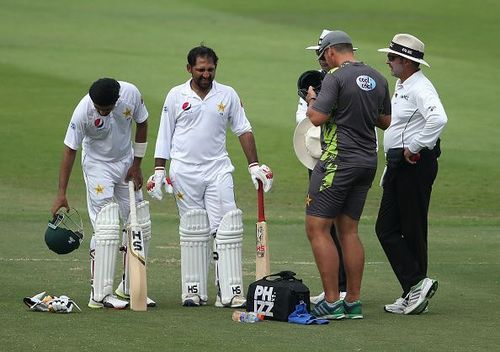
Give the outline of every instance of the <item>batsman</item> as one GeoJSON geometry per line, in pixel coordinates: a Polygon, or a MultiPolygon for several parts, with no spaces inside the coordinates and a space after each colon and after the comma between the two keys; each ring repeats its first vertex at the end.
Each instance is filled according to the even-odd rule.
{"type": "Polygon", "coordinates": [[[253,132],[239,97],[233,88],[215,81],[218,57],[212,49],[202,45],[190,50],[187,56],[187,70],[191,76],[188,81],[171,89],[166,96],[157,137],[155,155],[155,171],[148,181],[147,187],[149,195],[161,201],[163,195],[162,189],[174,194],[180,217],[179,233],[180,237],[182,289],[181,299],[183,306],[195,306],[206,305],[208,300],[207,280],[211,248],[210,242],[213,238],[217,293],[215,307],[242,307],[247,304],[243,290],[242,258],[243,224],[241,210],[236,207],[232,174],[234,168],[226,149],[226,131],[228,126],[238,138],[248,162],[248,170],[256,189],[260,179],[266,192],[271,189],[273,178],[271,170],[266,165],[259,165],[253,132]],[[166,177],[165,161],[170,159],[169,178],[166,177]]]}
{"type": "MultiPolygon", "coordinates": [[[[147,124],[148,112],[137,87],[130,83],[109,78],[101,78],[92,84],[87,95],[83,97],[75,109],[68,127],[64,141],[64,151],[59,174],[59,189],[51,209],[53,216],[62,208],[69,209],[66,193],[71,173],[78,149],[82,146],[82,168],[86,187],[88,212],[94,231],[90,245],[91,271],[91,291],[88,307],[93,308],[103,308],[124,309],[129,305],[128,272],[126,257],[127,235],[126,231],[121,232],[120,221],[125,228],[130,210],[128,181],[132,180],[135,186],[137,205],[137,216],[138,224],[142,229],[146,257],[151,236],[151,225],[148,202],[143,200],[141,189],[143,181],[140,165],[146,151],[147,143],[147,124]],[[113,285],[117,255],[122,240],[124,252],[124,272],[122,280],[115,292],[121,299],[113,294],[113,285]],[[134,122],[136,126],[134,142],[132,144],[132,126],[134,122]]],[[[148,298],[147,306],[155,306],[155,302],[148,298]]]]}

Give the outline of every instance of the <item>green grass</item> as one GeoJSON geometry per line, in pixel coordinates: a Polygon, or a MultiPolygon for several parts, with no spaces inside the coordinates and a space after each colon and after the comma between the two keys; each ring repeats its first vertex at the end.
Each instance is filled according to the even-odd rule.
{"type": "MultiPolygon", "coordinates": [[[[500,4],[491,0],[472,4],[466,1],[442,2],[423,0],[413,6],[392,0],[381,3],[364,0],[348,3],[285,1],[158,1],[48,1],[2,0],[0,15],[0,115],[1,127],[0,212],[1,318],[2,351],[133,351],[141,349],[153,351],[277,350],[304,351],[356,350],[375,351],[425,350],[486,351],[498,349],[500,268],[499,247],[500,146],[495,105],[500,47],[495,44],[500,33],[497,17],[500,4]],[[233,86],[239,93],[254,129],[261,161],[271,166],[275,174],[274,188],[266,197],[266,212],[269,219],[273,272],[285,269],[296,271],[315,295],[320,289],[319,276],[304,232],[303,209],[308,176],[292,151],[291,139],[295,125],[296,81],[299,74],[318,65],[305,47],[315,42],[322,28],[346,29],[360,49],[356,56],[383,72],[393,87],[384,56],[375,50],[386,46],[396,32],[411,32],[426,43],[426,59],[433,67],[424,71],[436,86],[450,118],[442,142],[443,153],[431,203],[430,226],[430,275],[439,279],[440,287],[427,315],[402,317],[384,313],[381,308],[400,294],[396,280],[373,232],[381,190],[375,184],[370,192],[359,229],[367,252],[363,288],[365,320],[334,322],[326,326],[305,327],[282,323],[238,324],[231,321],[231,310],[212,308],[188,309],[180,307],[180,274],[176,208],[172,199],[151,203],[154,234],[148,268],[150,294],[159,304],[145,314],[126,311],[89,310],[86,306],[89,290],[88,244],[91,232],[86,210],[84,187],[79,164],[74,167],[68,194],[70,203],[84,214],[87,237],[80,250],[62,257],[48,251],[42,239],[55,193],[64,135],[73,109],[96,77],[110,76],[138,84],[150,113],[150,147],[143,164],[144,175],[149,175],[153,165],[153,151],[162,103],[168,89],[190,78],[184,68],[188,50],[202,42],[215,49],[220,58],[217,80],[233,86]],[[72,296],[83,309],[81,314],[60,315],[28,312],[21,298],[41,291],[72,296]]],[[[233,159],[237,201],[245,216],[244,279],[247,286],[254,277],[253,248],[256,198],[237,139],[230,135],[227,146],[233,159]]],[[[210,284],[211,301],[216,293],[210,284]]]]}

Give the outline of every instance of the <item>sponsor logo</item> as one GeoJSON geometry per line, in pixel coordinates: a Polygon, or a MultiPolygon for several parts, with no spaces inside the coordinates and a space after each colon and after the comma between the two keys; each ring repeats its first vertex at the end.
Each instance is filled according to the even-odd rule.
{"type": "Polygon", "coordinates": [[[164,113],[168,112],[168,110],[167,106],[164,106],[163,108],[163,112],[166,112],[164,113]]]}
{"type": "Polygon", "coordinates": [[[137,252],[141,252],[143,249],[143,245],[142,234],[140,231],[136,232],[132,232],[132,239],[131,239],[133,250],[137,252]]]}
{"type": "Polygon", "coordinates": [[[70,123],[70,128],[74,130],[76,129],[76,124],[73,122],[70,123]]]}
{"type": "Polygon", "coordinates": [[[430,110],[432,112],[436,109],[438,108],[435,106],[431,106],[427,108],[429,109],[427,110],[430,110]]]}
{"type": "Polygon", "coordinates": [[[402,95],[400,96],[403,100],[404,98],[407,102],[409,100],[409,96],[407,95],[402,95]]]}
{"type": "Polygon", "coordinates": [[[193,285],[188,285],[187,288],[187,292],[190,294],[198,294],[199,291],[198,284],[191,284],[193,285]]]}
{"type": "Polygon", "coordinates": [[[183,103],[181,108],[182,108],[183,111],[187,111],[191,108],[191,104],[187,101],[183,103]]]}
{"type": "Polygon", "coordinates": [[[240,295],[242,294],[242,290],[240,285],[234,285],[236,286],[232,286],[231,289],[233,295],[240,295]]]}
{"type": "Polygon", "coordinates": [[[359,87],[363,90],[365,91],[369,91],[373,90],[376,86],[376,83],[374,79],[369,76],[365,75],[361,75],[356,78],[356,82],[359,87]]]}
{"type": "Polygon", "coordinates": [[[94,120],[94,124],[97,129],[100,129],[104,127],[104,120],[101,118],[97,118],[94,120]]]}
{"type": "Polygon", "coordinates": [[[263,314],[270,317],[273,317],[273,313],[272,310],[274,306],[274,302],[276,298],[276,294],[273,287],[257,285],[255,289],[254,296],[254,312],[263,314]]]}

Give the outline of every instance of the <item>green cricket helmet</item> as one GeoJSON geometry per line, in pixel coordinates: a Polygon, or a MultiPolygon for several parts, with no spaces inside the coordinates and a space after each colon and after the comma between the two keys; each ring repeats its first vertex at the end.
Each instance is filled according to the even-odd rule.
{"type": "Polygon", "coordinates": [[[49,221],[47,229],[45,233],[45,241],[49,249],[58,254],[66,254],[71,252],[78,248],[83,240],[84,236],[82,219],[77,211],[73,208],[66,212],[63,211],[55,215],[52,221],[49,221]]]}

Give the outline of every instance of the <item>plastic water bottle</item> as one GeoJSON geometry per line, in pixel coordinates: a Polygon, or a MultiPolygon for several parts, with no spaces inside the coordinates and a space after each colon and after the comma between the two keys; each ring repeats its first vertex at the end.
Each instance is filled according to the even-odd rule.
{"type": "Polygon", "coordinates": [[[264,316],[265,315],[252,312],[238,311],[238,310],[233,312],[232,316],[232,320],[238,322],[249,323],[253,323],[258,322],[264,320],[264,316]]]}

